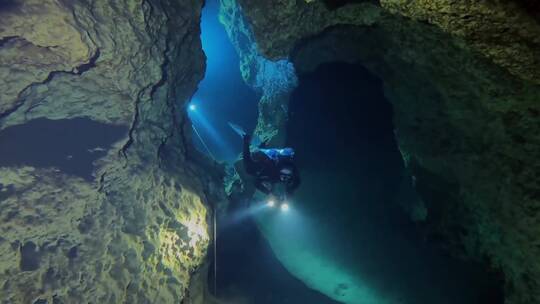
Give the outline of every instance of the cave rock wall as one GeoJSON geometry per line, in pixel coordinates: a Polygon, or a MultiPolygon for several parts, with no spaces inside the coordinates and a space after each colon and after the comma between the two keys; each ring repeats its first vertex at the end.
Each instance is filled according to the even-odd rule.
{"type": "Polygon", "coordinates": [[[0,161],[0,303],[177,303],[183,299],[193,271],[203,262],[210,239],[208,231],[209,205],[222,198],[220,170],[199,157],[191,147],[189,122],[182,107],[193,93],[204,72],[204,56],[201,49],[199,24],[202,2],[158,0],[132,1],[95,1],[10,0],[0,3],[0,161]],[[88,171],[83,174],[71,163],[85,160],[88,171]],[[105,145],[100,144],[104,138],[109,138],[113,131],[117,134],[105,145]],[[88,132],[87,128],[97,128],[102,133],[88,132]],[[65,150],[53,150],[58,143],[65,150]]]}

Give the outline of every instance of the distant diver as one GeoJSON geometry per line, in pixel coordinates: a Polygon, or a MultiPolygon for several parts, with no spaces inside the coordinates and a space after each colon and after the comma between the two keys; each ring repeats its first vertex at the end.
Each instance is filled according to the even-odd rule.
{"type": "Polygon", "coordinates": [[[229,123],[232,129],[236,131],[243,139],[243,148],[242,153],[244,166],[247,173],[255,178],[255,187],[264,194],[269,195],[273,195],[274,185],[279,183],[284,184],[286,195],[292,195],[300,184],[300,178],[298,170],[294,162],[294,157],[295,151],[291,148],[275,148],[269,149],[263,148],[265,144],[263,143],[260,148],[253,152],[250,151],[251,136],[236,124],[229,123]]]}

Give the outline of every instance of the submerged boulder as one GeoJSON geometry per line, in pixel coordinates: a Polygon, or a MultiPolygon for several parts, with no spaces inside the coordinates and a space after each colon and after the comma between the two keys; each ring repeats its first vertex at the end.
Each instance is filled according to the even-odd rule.
{"type": "Polygon", "coordinates": [[[193,93],[204,72],[204,56],[201,49],[199,22],[202,3],[191,1],[81,1],[75,2],[10,0],[0,3],[0,158],[0,303],[75,303],[92,302],[115,303],[176,303],[182,300],[189,285],[191,273],[203,262],[210,239],[208,228],[209,206],[223,197],[221,186],[221,170],[200,157],[191,146],[189,122],[181,107],[193,93]]]}

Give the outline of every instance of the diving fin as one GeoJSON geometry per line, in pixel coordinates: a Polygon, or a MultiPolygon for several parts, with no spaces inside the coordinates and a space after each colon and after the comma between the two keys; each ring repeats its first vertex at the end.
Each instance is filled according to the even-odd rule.
{"type": "MultiPolygon", "coordinates": [[[[247,134],[247,132],[240,126],[236,124],[229,122],[228,123],[228,124],[231,128],[236,133],[241,137],[244,138],[247,134]]],[[[258,147],[261,143],[262,142],[258,135],[253,135],[252,139],[251,140],[251,145],[253,145],[256,147],[258,147]]]]}
{"type": "Polygon", "coordinates": [[[228,124],[237,134],[243,138],[244,137],[248,134],[246,132],[243,128],[236,124],[229,122],[228,123],[228,124]]]}

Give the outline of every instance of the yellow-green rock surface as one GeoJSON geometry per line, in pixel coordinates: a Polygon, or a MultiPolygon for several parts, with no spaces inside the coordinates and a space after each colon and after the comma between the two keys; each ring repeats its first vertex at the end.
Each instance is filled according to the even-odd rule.
{"type": "MultiPolygon", "coordinates": [[[[112,303],[180,303],[190,283],[190,274],[204,261],[209,241],[209,206],[222,198],[220,170],[199,157],[191,147],[190,128],[182,106],[193,93],[204,72],[204,59],[199,38],[199,24],[202,1],[144,1],[122,0],[74,1],[31,1],[13,0],[0,3],[0,135],[39,118],[61,122],[67,119],[84,118],[104,125],[124,128],[127,132],[110,147],[95,147],[104,154],[93,163],[92,178],[88,179],[69,173],[57,166],[33,166],[30,158],[26,164],[0,165],[0,303],[112,303]]],[[[11,142],[2,142],[3,148],[8,148],[11,142]]],[[[35,137],[41,136],[41,130],[36,128],[35,137]]],[[[43,152],[36,149],[35,156],[43,152]]]]}

